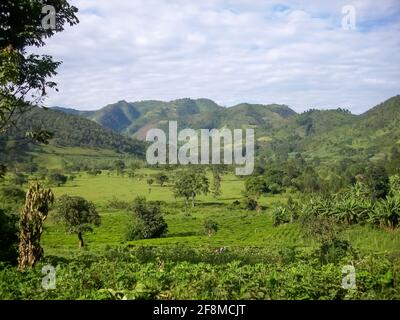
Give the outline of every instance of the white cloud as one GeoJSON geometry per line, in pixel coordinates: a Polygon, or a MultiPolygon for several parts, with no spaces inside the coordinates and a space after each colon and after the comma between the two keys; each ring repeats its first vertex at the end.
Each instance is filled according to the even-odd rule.
{"type": "Polygon", "coordinates": [[[373,0],[351,1],[288,1],[284,3],[275,1],[219,0],[173,0],[169,1],[157,0],[73,0],[73,4],[80,8],[80,23],[49,40],[48,45],[41,50],[64,62],[56,79],[59,84],[60,93],[52,93],[47,102],[51,105],[67,106],[82,109],[95,109],[122,99],[133,101],[148,99],[169,100],[184,97],[207,97],[228,106],[241,102],[272,103],[285,103],[300,111],[312,107],[327,108],[346,107],[355,112],[360,112],[400,92],[400,36],[400,6],[397,0],[382,1],[378,4],[373,0]],[[355,5],[357,15],[357,30],[346,30],[341,29],[342,6],[348,4],[355,5]]]}

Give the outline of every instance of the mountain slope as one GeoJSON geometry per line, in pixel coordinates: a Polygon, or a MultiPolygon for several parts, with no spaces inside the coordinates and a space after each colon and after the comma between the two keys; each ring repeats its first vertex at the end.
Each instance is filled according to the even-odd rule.
{"type": "Polygon", "coordinates": [[[282,105],[262,105],[242,104],[229,108],[223,107],[208,99],[197,99],[195,100],[186,98],[167,102],[151,100],[129,103],[125,101],[120,101],[114,104],[111,104],[95,112],[88,112],[82,111],[58,109],[61,111],[82,116],[92,120],[116,132],[132,137],[136,137],[143,140],[148,130],[155,127],[163,129],[167,129],[168,121],[178,121],[179,129],[187,127],[196,129],[203,128],[207,129],[227,127],[236,128],[260,126],[262,133],[269,131],[278,129],[288,122],[288,119],[296,114],[293,110],[286,106],[282,105]]]}
{"type": "Polygon", "coordinates": [[[168,102],[156,101],[145,101],[129,103],[123,100],[94,112],[87,113],[79,111],[80,115],[88,118],[123,135],[144,139],[148,130],[155,127],[167,130],[169,120],[178,121],[179,129],[189,127],[194,129],[209,128],[255,128],[258,148],[263,149],[261,153],[270,157],[286,158],[290,153],[300,152],[307,158],[317,158],[322,161],[339,161],[346,158],[357,158],[371,159],[384,157],[395,144],[400,143],[400,96],[395,96],[373,108],[361,115],[353,115],[349,111],[341,109],[331,110],[311,110],[298,114],[287,106],[274,104],[270,105],[252,104],[244,103],[228,108],[223,107],[208,99],[181,99],[168,102]]]}
{"type": "Polygon", "coordinates": [[[17,129],[11,130],[8,134],[8,139],[22,139],[24,132],[35,129],[51,131],[55,136],[50,143],[60,146],[96,148],[113,150],[119,152],[129,153],[139,155],[144,155],[144,144],[136,140],[123,136],[92,121],[83,117],[65,113],[57,110],[36,108],[21,117],[17,129]]]}

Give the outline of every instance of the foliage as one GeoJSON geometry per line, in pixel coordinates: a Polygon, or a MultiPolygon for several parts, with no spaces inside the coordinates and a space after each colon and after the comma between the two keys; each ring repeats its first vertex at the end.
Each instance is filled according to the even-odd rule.
{"type": "Polygon", "coordinates": [[[184,198],[187,206],[189,205],[190,200],[193,208],[195,205],[195,199],[197,195],[202,194],[207,194],[209,190],[209,183],[208,179],[205,174],[204,171],[191,169],[180,171],[175,179],[174,190],[174,194],[176,197],[180,197],[184,198]]]}
{"type": "Polygon", "coordinates": [[[19,225],[18,269],[23,270],[34,265],[38,261],[43,257],[43,250],[40,244],[40,241],[43,230],[43,224],[47,217],[50,207],[54,200],[54,195],[50,189],[43,189],[41,185],[37,183],[32,184],[27,192],[25,206],[21,214],[19,225]]]}
{"type": "Polygon", "coordinates": [[[48,89],[55,88],[57,84],[47,79],[56,75],[56,70],[60,63],[53,61],[52,57],[47,55],[27,54],[27,47],[41,47],[45,45],[44,40],[64,30],[64,24],[74,25],[79,22],[75,15],[78,10],[65,0],[48,0],[46,5],[53,5],[56,11],[56,27],[46,29],[42,27],[42,14],[43,2],[38,0],[27,1],[23,0],[7,0],[2,2],[1,9],[2,14],[0,22],[2,26],[1,30],[0,63],[0,131],[4,131],[15,125],[21,115],[42,102],[47,93],[48,89]]]}
{"type": "Polygon", "coordinates": [[[211,189],[211,192],[214,198],[216,198],[222,194],[221,187],[221,181],[222,179],[218,171],[216,170],[214,170],[212,171],[213,177],[211,189]]]}
{"type": "Polygon", "coordinates": [[[389,191],[389,178],[387,173],[385,169],[382,165],[374,165],[367,168],[366,177],[366,181],[370,189],[371,193],[371,197],[374,199],[380,199],[384,198],[388,195],[389,191]]]}
{"type": "Polygon", "coordinates": [[[56,171],[55,171],[48,174],[47,179],[48,183],[52,185],[59,186],[60,186],[66,183],[68,179],[69,178],[60,172],[56,171]]]}
{"type": "Polygon", "coordinates": [[[219,228],[219,224],[216,222],[210,219],[206,219],[204,222],[203,226],[204,226],[205,233],[210,237],[217,232],[219,228]]]}
{"type": "Polygon", "coordinates": [[[156,202],[146,201],[145,197],[137,197],[134,201],[131,210],[133,214],[133,220],[130,225],[128,229],[127,236],[127,240],[147,239],[160,237],[165,236],[168,230],[168,227],[166,223],[162,214],[160,204],[156,202]]]}
{"type": "Polygon", "coordinates": [[[253,211],[257,209],[259,206],[258,202],[254,199],[250,197],[244,197],[242,200],[242,205],[245,210],[253,211]]]}
{"type": "Polygon", "coordinates": [[[79,242],[79,246],[83,248],[84,244],[82,234],[86,232],[93,232],[92,226],[99,226],[101,223],[101,219],[93,203],[81,197],[77,196],[73,196],[63,195],[58,199],[57,204],[57,210],[56,219],[64,224],[67,232],[70,233],[74,233],[78,234],[79,242]]]}
{"type": "Polygon", "coordinates": [[[162,188],[166,182],[167,183],[169,181],[169,177],[165,172],[161,171],[157,173],[154,177],[155,177],[155,181],[159,184],[162,188]]]}
{"type": "Polygon", "coordinates": [[[8,211],[14,211],[18,209],[23,205],[25,198],[25,192],[21,189],[18,187],[11,185],[5,185],[4,187],[0,188],[0,206],[8,211]]]}
{"type": "Polygon", "coordinates": [[[347,256],[339,261],[324,263],[315,257],[315,252],[308,253],[297,249],[290,257],[260,248],[254,250],[240,247],[232,252],[217,253],[203,250],[178,247],[164,248],[113,248],[102,254],[82,254],[66,260],[55,257],[48,259],[36,267],[21,274],[10,267],[0,269],[0,294],[3,299],[60,299],[64,300],[79,299],[98,299],[102,300],[121,299],[155,299],[159,300],[172,299],[229,300],[251,299],[264,300],[303,300],[394,299],[400,299],[398,281],[399,272],[398,265],[399,261],[380,255],[365,255],[359,258],[347,256]],[[41,269],[46,262],[57,266],[57,286],[55,290],[42,290],[41,285],[42,274],[41,269]],[[342,267],[352,262],[357,270],[356,289],[347,290],[342,287],[342,267]]]}
{"type": "Polygon", "coordinates": [[[116,196],[112,196],[114,197],[110,200],[108,202],[106,206],[110,209],[120,210],[124,210],[129,208],[129,204],[127,201],[119,200],[116,196]]]}
{"type": "Polygon", "coordinates": [[[370,218],[370,222],[374,223],[382,227],[386,227],[392,229],[398,227],[400,222],[400,197],[387,197],[386,199],[382,199],[377,201],[375,205],[370,218]]]}
{"type": "Polygon", "coordinates": [[[8,214],[2,209],[0,209],[0,262],[5,262],[14,263],[17,261],[18,231],[17,224],[18,218],[16,215],[8,214]]]}
{"type": "Polygon", "coordinates": [[[286,223],[289,223],[290,221],[290,215],[287,209],[288,208],[286,208],[282,206],[279,206],[274,209],[272,214],[273,216],[273,225],[276,226],[286,223]]]}

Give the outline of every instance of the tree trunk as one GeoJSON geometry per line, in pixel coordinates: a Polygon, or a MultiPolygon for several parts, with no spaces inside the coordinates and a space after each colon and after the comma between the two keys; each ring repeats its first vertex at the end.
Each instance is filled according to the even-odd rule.
{"type": "Polygon", "coordinates": [[[81,232],[78,233],[79,243],[79,248],[83,248],[84,247],[84,243],[83,239],[82,234],[81,232]]]}

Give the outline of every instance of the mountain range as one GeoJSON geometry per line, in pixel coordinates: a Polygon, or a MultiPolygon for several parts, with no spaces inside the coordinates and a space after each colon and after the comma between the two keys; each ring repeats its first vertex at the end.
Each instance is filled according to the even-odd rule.
{"type": "Polygon", "coordinates": [[[106,106],[96,111],[83,111],[57,107],[53,108],[69,115],[77,116],[91,120],[104,127],[124,136],[144,140],[147,131],[151,128],[167,129],[169,120],[176,120],[180,129],[187,127],[195,129],[228,128],[234,129],[247,128],[255,128],[256,137],[258,146],[271,156],[287,157],[289,153],[300,152],[311,158],[318,157],[321,161],[346,157],[353,158],[357,156],[368,158],[377,158],[384,157],[392,147],[400,143],[400,95],[397,95],[374,107],[360,115],[355,115],[346,109],[322,110],[311,109],[302,113],[297,113],[286,105],[272,104],[267,105],[243,103],[229,108],[221,106],[209,99],[180,99],[168,102],[151,100],[147,101],[133,102],[120,101],[106,106]]]}
{"type": "Polygon", "coordinates": [[[400,95],[396,95],[360,115],[355,115],[346,109],[323,110],[311,109],[302,113],[297,113],[286,105],[273,104],[267,105],[243,103],[229,108],[221,106],[209,99],[182,99],[166,102],[154,100],[135,102],[120,101],[95,111],[85,111],[56,107],[48,109],[36,108],[21,118],[19,127],[5,136],[0,136],[0,153],[7,154],[7,147],[12,139],[32,129],[44,129],[54,133],[54,138],[50,143],[63,147],[76,147],[104,149],[143,156],[145,152],[145,145],[143,141],[149,128],[168,129],[168,121],[177,121],[179,130],[185,128],[199,129],[226,128],[235,129],[254,128],[256,136],[256,156],[268,159],[286,159],[294,154],[301,153],[305,159],[321,163],[349,159],[356,163],[359,159],[379,160],[389,156],[392,148],[400,145],[400,95]]]}

